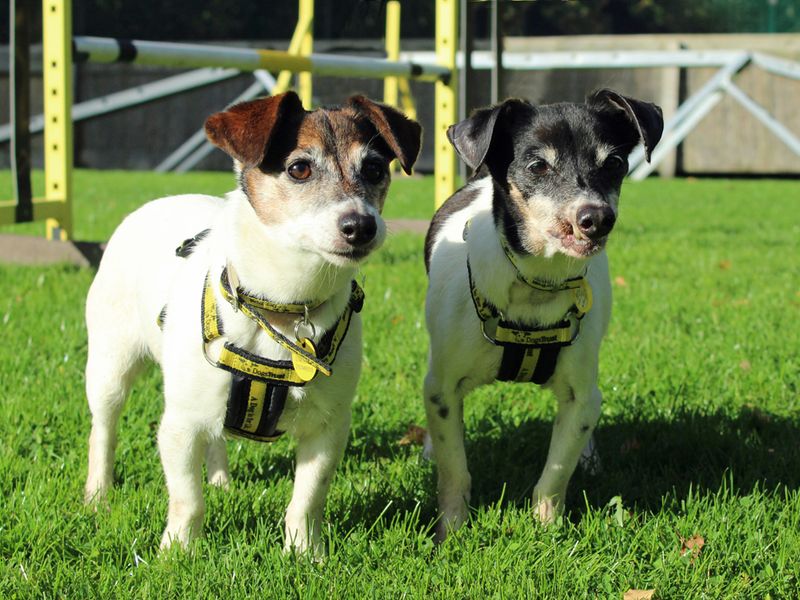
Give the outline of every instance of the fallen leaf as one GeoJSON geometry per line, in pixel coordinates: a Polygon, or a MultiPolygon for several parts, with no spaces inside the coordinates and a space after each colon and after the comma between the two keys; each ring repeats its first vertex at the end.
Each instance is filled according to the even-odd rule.
{"type": "Polygon", "coordinates": [[[627,283],[625,279],[621,276],[617,276],[616,278],[615,276],[614,282],[617,286],[622,287],[627,287],[627,283]]]}
{"type": "Polygon", "coordinates": [[[691,562],[693,563],[695,559],[699,556],[705,543],[704,537],[696,534],[687,539],[680,536],[681,544],[681,555],[684,556],[691,555],[691,562]]]}
{"type": "Polygon", "coordinates": [[[648,589],[644,590],[636,589],[630,589],[625,592],[624,591],[623,600],[649,600],[654,597],[655,589],[648,589]]]}
{"type": "Polygon", "coordinates": [[[399,445],[423,445],[426,434],[426,429],[414,424],[410,424],[406,433],[397,443],[399,445]]]}
{"type": "Polygon", "coordinates": [[[391,324],[394,326],[398,325],[399,323],[403,321],[405,317],[401,314],[399,314],[394,316],[391,320],[391,324]]]}
{"type": "Polygon", "coordinates": [[[718,263],[718,267],[722,270],[728,270],[732,267],[732,262],[730,260],[724,259],[726,260],[722,260],[718,263]]]}
{"type": "Polygon", "coordinates": [[[746,360],[742,360],[739,364],[739,368],[744,371],[748,371],[751,369],[751,365],[750,361],[746,360]]]}

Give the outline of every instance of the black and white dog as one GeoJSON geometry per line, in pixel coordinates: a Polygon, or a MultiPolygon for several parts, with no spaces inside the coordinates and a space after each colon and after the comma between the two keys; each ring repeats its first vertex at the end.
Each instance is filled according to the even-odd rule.
{"type": "Polygon", "coordinates": [[[641,140],[648,159],[663,130],[661,108],[605,89],[592,94],[584,104],[565,103],[537,106],[515,98],[479,111],[449,129],[448,136],[462,159],[477,173],[469,183],[449,198],[434,216],[426,238],[425,257],[429,278],[425,313],[430,340],[429,367],[424,392],[430,438],[438,470],[439,540],[467,519],[471,482],[464,449],[463,398],[470,390],[496,380],[534,382],[553,390],[559,403],[546,464],[533,492],[534,511],[542,522],[551,522],[562,508],[568,482],[600,416],[601,394],[597,386],[599,349],[611,314],[611,292],[605,242],[615,223],[621,183],[628,169],[627,155],[641,140]]]}

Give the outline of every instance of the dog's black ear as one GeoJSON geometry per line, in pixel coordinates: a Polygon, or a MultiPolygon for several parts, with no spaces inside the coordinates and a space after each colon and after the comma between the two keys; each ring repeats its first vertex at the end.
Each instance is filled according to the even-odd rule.
{"type": "Polygon", "coordinates": [[[447,131],[448,138],[460,157],[471,169],[476,170],[484,163],[492,143],[498,123],[515,114],[534,111],[533,106],[526,101],[518,99],[509,99],[495,106],[474,111],[470,117],[456,124],[450,126],[447,131]]]}
{"type": "Polygon", "coordinates": [[[272,136],[280,123],[289,119],[300,119],[305,112],[298,96],[293,91],[282,94],[237,104],[225,111],[213,114],[205,122],[206,135],[211,142],[247,167],[257,166],[263,161],[269,148],[272,136]]]}
{"type": "Polygon", "coordinates": [[[398,160],[405,173],[410,174],[413,166],[418,157],[421,145],[421,126],[415,121],[408,118],[401,112],[390,106],[373,101],[361,95],[356,95],[348,99],[347,104],[359,110],[372,124],[398,160]]]}
{"type": "Polygon", "coordinates": [[[652,151],[660,139],[663,131],[663,117],[661,108],[655,104],[624,96],[609,89],[602,89],[595,92],[587,99],[587,103],[598,108],[624,111],[629,121],[633,123],[645,148],[645,156],[649,163],[652,151]]]}

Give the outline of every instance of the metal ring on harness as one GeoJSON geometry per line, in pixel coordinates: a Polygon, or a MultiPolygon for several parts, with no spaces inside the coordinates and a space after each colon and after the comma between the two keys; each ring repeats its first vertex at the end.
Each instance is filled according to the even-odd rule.
{"type": "Polygon", "coordinates": [[[309,312],[308,307],[304,304],[304,312],[303,317],[295,320],[294,331],[295,339],[299,341],[301,339],[300,334],[300,327],[303,326],[310,330],[310,336],[306,336],[313,340],[316,336],[316,330],[314,324],[309,319],[309,312]]]}

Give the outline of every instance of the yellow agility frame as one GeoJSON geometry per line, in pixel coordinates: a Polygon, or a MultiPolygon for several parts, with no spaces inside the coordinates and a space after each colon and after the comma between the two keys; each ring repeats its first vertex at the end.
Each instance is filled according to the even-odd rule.
{"type": "MultiPolygon", "coordinates": [[[[73,140],[72,107],[72,0],[43,0],[43,52],[45,197],[33,199],[33,221],[45,221],[47,239],[68,240],[73,236],[72,199],[73,140]]],[[[435,82],[434,174],[435,178],[435,207],[440,206],[456,189],[456,155],[446,136],[447,127],[457,121],[456,68],[456,51],[458,39],[458,0],[436,0],[436,53],[438,65],[449,69],[451,74],[446,80],[435,82]]],[[[289,50],[305,66],[304,58],[313,53],[313,34],[314,0],[299,0],[299,17],[289,50]]],[[[386,77],[384,90],[385,101],[397,106],[399,93],[404,110],[413,118],[416,113],[407,78],[386,77]]],[[[390,60],[397,60],[399,54],[400,0],[388,0],[387,5],[387,55],[390,60]]],[[[312,73],[304,72],[298,75],[299,92],[305,108],[312,108],[312,73]]],[[[16,223],[16,200],[0,201],[0,225],[16,223]]],[[[281,71],[275,93],[282,91],[289,87],[291,72],[281,71]]]]}
{"type": "MultiPolygon", "coordinates": [[[[73,142],[71,113],[72,99],[72,0],[43,0],[43,52],[44,110],[45,125],[44,136],[45,189],[44,198],[33,198],[33,221],[45,221],[47,238],[65,240],[72,237],[72,186],[73,142]]],[[[0,202],[0,224],[11,224],[16,222],[16,200],[0,202]]]]}

